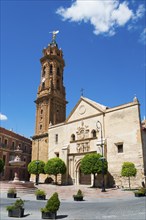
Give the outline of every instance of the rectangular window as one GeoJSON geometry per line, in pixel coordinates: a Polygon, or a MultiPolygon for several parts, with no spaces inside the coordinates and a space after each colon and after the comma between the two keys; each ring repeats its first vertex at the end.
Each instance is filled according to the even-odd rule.
{"type": "Polygon", "coordinates": [[[118,153],[123,153],[123,144],[119,144],[118,143],[117,148],[118,153]]]}
{"type": "Polygon", "coordinates": [[[5,139],[4,142],[5,147],[7,147],[8,141],[9,140],[5,139]]]}
{"type": "Polygon", "coordinates": [[[58,134],[55,134],[55,142],[57,145],[58,141],[58,134]]]}
{"type": "Polygon", "coordinates": [[[59,158],[59,152],[55,152],[57,158],[58,156],[59,158]]]}
{"type": "Polygon", "coordinates": [[[12,147],[11,147],[14,151],[15,146],[15,142],[13,140],[12,143],[12,147]]]}
{"type": "Polygon", "coordinates": [[[27,152],[27,146],[25,144],[24,148],[24,152],[27,152]]]}
{"type": "Polygon", "coordinates": [[[5,165],[6,159],[6,155],[3,155],[3,160],[5,165]]]}
{"type": "Polygon", "coordinates": [[[15,159],[15,155],[11,154],[10,157],[10,161],[15,159]]]}

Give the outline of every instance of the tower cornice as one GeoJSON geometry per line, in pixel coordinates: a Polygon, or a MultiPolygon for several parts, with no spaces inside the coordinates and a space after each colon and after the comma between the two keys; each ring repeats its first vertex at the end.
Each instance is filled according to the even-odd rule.
{"type": "MultiPolygon", "coordinates": [[[[51,100],[56,99],[54,100],[60,101],[60,96],[58,96],[53,94],[49,94],[45,96],[44,95],[39,97],[37,97],[37,98],[34,102],[37,104],[43,101],[51,99],[51,100]]],[[[61,103],[62,102],[64,102],[66,104],[69,102],[65,100],[67,99],[62,99],[61,103]]]]}
{"type": "Polygon", "coordinates": [[[31,136],[32,140],[36,140],[41,138],[48,137],[48,133],[43,133],[41,134],[32,136],[32,138],[31,136]]]}
{"type": "Polygon", "coordinates": [[[65,66],[65,63],[63,59],[62,58],[62,57],[55,55],[46,55],[44,56],[40,59],[41,64],[42,63],[43,63],[47,60],[52,61],[56,60],[58,62],[62,63],[63,66],[65,66]]]}

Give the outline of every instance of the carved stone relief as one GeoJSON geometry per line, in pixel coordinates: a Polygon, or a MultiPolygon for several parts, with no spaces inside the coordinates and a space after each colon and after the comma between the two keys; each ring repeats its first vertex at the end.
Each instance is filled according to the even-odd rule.
{"type": "Polygon", "coordinates": [[[88,152],[90,148],[89,143],[90,142],[85,142],[83,143],[77,143],[77,147],[76,148],[78,153],[88,152]]]}
{"type": "Polygon", "coordinates": [[[90,142],[86,140],[89,138],[89,126],[84,125],[84,124],[83,120],[81,123],[81,127],[78,127],[76,132],[77,134],[77,145],[76,149],[78,153],[88,152],[90,148],[89,143],[90,142]]]}
{"type": "Polygon", "coordinates": [[[82,126],[77,128],[77,133],[76,131],[77,135],[77,140],[82,140],[88,138],[89,138],[89,127],[83,124],[85,123],[82,121],[81,125],[82,126]]]}

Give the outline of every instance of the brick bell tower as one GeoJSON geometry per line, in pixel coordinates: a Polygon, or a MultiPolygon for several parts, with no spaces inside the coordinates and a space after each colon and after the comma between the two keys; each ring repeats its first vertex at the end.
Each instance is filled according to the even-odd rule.
{"type": "Polygon", "coordinates": [[[44,162],[48,161],[48,129],[50,124],[54,125],[58,123],[64,122],[66,117],[66,103],[67,105],[66,97],[65,88],[63,84],[63,73],[65,64],[63,56],[62,50],[58,48],[56,41],[56,34],[60,31],[53,31],[52,34],[53,34],[52,41],[48,46],[48,47],[43,49],[43,56],[40,60],[41,64],[41,71],[40,84],[38,88],[37,99],[35,100],[36,106],[36,118],[35,133],[33,137],[32,148],[32,160],[43,160],[44,162]]]}

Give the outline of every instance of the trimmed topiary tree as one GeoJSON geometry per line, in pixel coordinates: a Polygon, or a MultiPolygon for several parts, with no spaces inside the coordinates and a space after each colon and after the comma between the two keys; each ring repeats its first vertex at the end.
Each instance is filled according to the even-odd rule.
{"type": "Polygon", "coordinates": [[[66,171],[66,166],[64,162],[64,161],[57,157],[55,158],[49,159],[44,168],[45,173],[50,175],[54,175],[55,177],[55,183],[57,183],[57,175],[60,174],[64,174],[66,171]]]}
{"type": "Polygon", "coordinates": [[[121,175],[124,177],[128,177],[129,185],[129,190],[131,188],[130,183],[130,177],[135,176],[136,176],[137,170],[135,167],[134,163],[130,162],[124,162],[122,166],[121,175]]]}
{"type": "Polygon", "coordinates": [[[24,217],[24,203],[25,201],[21,199],[17,199],[12,205],[6,207],[6,209],[8,212],[8,216],[11,217],[18,217],[16,218],[24,217]]]}
{"type": "Polygon", "coordinates": [[[47,211],[52,212],[57,212],[60,206],[60,201],[58,195],[58,194],[56,191],[48,200],[46,205],[44,209],[43,207],[41,210],[43,212],[49,212],[47,211]]]}
{"type": "Polygon", "coordinates": [[[44,175],[44,170],[45,162],[40,160],[33,160],[35,161],[31,161],[28,165],[28,172],[31,174],[35,174],[36,176],[37,181],[35,182],[37,182],[39,178],[39,174],[43,173],[44,175]]]}
{"type": "Polygon", "coordinates": [[[105,158],[102,165],[102,157],[100,154],[95,153],[91,153],[86,155],[85,155],[81,161],[81,165],[80,167],[81,171],[85,174],[93,174],[94,177],[93,182],[93,187],[95,187],[95,175],[97,174],[101,174],[102,172],[102,167],[103,165],[103,171],[105,175],[107,173],[108,165],[107,160],[106,162],[105,158]]]}
{"type": "Polygon", "coordinates": [[[4,162],[1,158],[0,160],[0,173],[3,172],[4,168],[4,162]]]}
{"type": "Polygon", "coordinates": [[[48,200],[46,206],[43,208],[41,208],[42,216],[43,219],[56,219],[58,208],[59,210],[60,205],[60,201],[58,195],[58,194],[56,191],[48,200]]]}
{"type": "Polygon", "coordinates": [[[83,192],[79,189],[77,192],[77,194],[73,195],[74,200],[77,201],[83,201],[83,196],[84,198],[83,192]]]}

